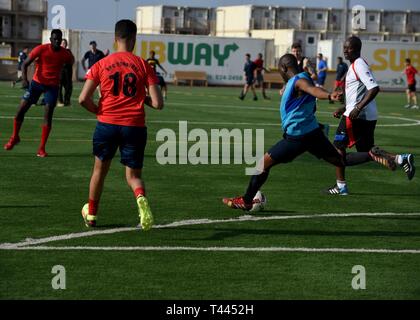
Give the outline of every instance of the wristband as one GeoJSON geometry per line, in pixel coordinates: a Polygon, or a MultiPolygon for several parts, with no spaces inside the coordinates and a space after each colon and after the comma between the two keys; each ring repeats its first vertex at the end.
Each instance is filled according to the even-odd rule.
{"type": "Polygon", "coordinates": [[[328,94],[328,100],[331,101],[332,101],[331,98],[331,94],[328,94]]]}

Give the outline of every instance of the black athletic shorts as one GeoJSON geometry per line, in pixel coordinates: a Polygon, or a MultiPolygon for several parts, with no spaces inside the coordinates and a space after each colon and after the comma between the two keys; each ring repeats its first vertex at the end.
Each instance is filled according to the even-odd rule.
{"type": "Polygon", "coordinates": [[[416,82],[412,83],[414,84],[409,84],[408,87],[407,87],[410,92],[416,92],[416,82]]]}
{"type": "Polygon", "coordinates": [[[276,161],[276,163],[286,163],[290,162],[303,153],[307,151],[320,159],[337,158],[341,159],[341,156],[333,145],[328,139],[320,128],[318,128],[307,134],[302,136],[292,136],[284,134],[284,139],[280,141],[269,149],[268,153],[272,159],[276,161]]]}
{"type": "Polygon", "coordinates": [[[374,133],[376,125],[377,120],[371,121],[359,119],[352,120],[344,115],[340,122],[335,135],[334,144],[337,148],[342,150],[353,147],[355,144],[357,152],[368,152],[374,145],[374,133]]]}
{"type": "Polygon", "coordinates": [[[161,87],[165,87],[166,85],[166,83],[164,79],[161,75],[157,75],[158,80],[159,82],[159,86],[161,87]]]}

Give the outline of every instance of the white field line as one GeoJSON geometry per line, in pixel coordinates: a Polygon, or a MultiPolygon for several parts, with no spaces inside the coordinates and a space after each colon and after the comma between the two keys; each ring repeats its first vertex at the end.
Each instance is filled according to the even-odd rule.
{"type": "MultiPolygon", "coordinates": [[[[263,217],[246,215],[235,218],[227,219],[218,219],[214,220],[206,219],[202,219],[182,220],[163,225],[156,225],[152,227],[155,229],[174,228],[183,226],[200,225],[235,222],[258,221],[283,220],[300,219],[336,218],[361,217],[376,217],[399,216],[420,216],[420,213],[340,213],[330,213],[328,214],[298,215],[282,216],[267,216],[263,217]]],[[[134,227],[126,227],[124,228],[115,228],[109,229],[67,234],[37,239],[28,238],[23,241],[16,243],[6,243],[0,244],[0,250],[14,250],[26,248],[29,246],[34,246],[59,241],[76,239],[101,235],[115,234],[117,233],[135,231],[141,229],[134,227]]]]}
{"type": "Polygon", "coordinates": [[[33,247],[22,247],[14,249],[21,251],[27,250],[36,251],[118,251],[193,251],[216,252],[293,252],[316,253],[375,253],[398,254],[420,254],[420,250],[414,249],[377,249],[355,248],[316,248],[294,247],[196,247],[174,246],[143,246],[123,247],[119,246],[109,247],[81,246],[68,246],[60,247],[38,246],[33,247]]]}
{"type": "MultiPolygon", "coordinates": [[[[219,127],[222,126],[230,126],[234,125],[239,126],[249,126],[256,127],[260,126],[271,127],[280,127],[282,122],[274,123],[266,123],[244,122],[230,122],[206,121],[182,120],[184,121],[188,121],[188,124],[193,125],[207,125],[219,127]]],[[[378,124],[377,127],[397,127],[420,126],[420,120],[399,117],[389,116],[380,116],[380,118],[384,118],[397,120],[409,122],[409,123],[383,124],[378,124]]],[[[54,120],[59,121],[65,121],[88,122],[95,122],[98,120],[94,118],[71,118],[55,117],[54,120]]],[[[147,123],[162,124],[178,124],[180,120],[148,120],[147,123]]],[[[24,119],[31,120],[43,120],[43,117],[32,117],[28,116],[24,119]]],[[[0,116],[0,119],[14,119],[14,116],[0,116]]],[[[337,124],[331,124],[330,127],[337,127],[337,124]]],[[[329,112],[317,112],[320,113],[325,113],[330,114],[329,112]]]]}

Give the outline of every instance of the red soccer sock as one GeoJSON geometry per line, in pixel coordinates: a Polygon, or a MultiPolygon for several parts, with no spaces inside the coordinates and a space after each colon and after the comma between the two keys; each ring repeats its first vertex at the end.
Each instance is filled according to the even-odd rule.
{"type": "Polygon", "coordinates": [[[11,135],[15,138],[19,136],[19,134],[22,124],[22,122],[17,120],[18,119],[14,118],[13,127],[13,135],[11,135]]]}
{"type": "Polygon", "coordinates": [[[99,204],[99,200],[95,200],[89,199],[89,215],[93,215],[96,216],[98,209],[99,204]]]}
{"type": "Polygon", "coordinates": [[[41,143],[39,149],[45,150],[45,148],[51,129],[51,127],[47,125],[43,125],[42,128],[42,132],[41,143]]]}
{"type": "Polygon", "coordinates": [[[146,192],[145,194],[145,189],[141,187],[138,188],[137,187],[134,191],[134,194],[136,198],[136,199],[140,196],[145,196],[146,192]]]}

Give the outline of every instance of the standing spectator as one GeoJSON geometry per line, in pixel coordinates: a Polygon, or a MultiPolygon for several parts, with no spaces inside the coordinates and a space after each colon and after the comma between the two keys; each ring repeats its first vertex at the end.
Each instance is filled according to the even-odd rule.
{"type": "Polygon", "coordinates": [[[86,71],[90,69],[95,63],[99,61],[105,57],[109,54],[109,50],[106,50],[106,51],[105,55],[101,50],[97,49],[97,45],[96,41],[91,41],[89,44],[91,48],[90,50],[86,52],[81,61],[84,71],[86,71]],[[87,68],[84,61],[88,60],[88,66],[87,68]]]}
{"type": "Polygon", "coordinates": [[[259,52],[258,57],[254,62],[254,63],[256,66],[256,81],[257,85],[261,88],[262,95],[264,99],[269,99],[269,97],[267,97],[265,92],[264,83],[263,71],[264,71],[268,73],[271,72],[265,68],[264,65],[263,55],[260,53],[259,52]]]}
{"type": "MultiPolygon", "coordinates": [[[[336,74],[336,78],[334,86],[334,91],[338,91],[343,92],[345,91],[345,80],[348,69],[348,65],[344,62],[342,57],[338,57],[337,60],[336,74]]],[[[331,104],[335,103],[332,101],[330,101],[330,105],[331,104]]]]}
{"type": "Polygon", "coordinates": [[[301,72],[307,72],[314,81],[317,80],[317,75],[315,69],[312,64],[310,60],[305,56],[303,54],[301,44],[298,42],[294,43],[293,43],[291,48],[291,52],[296,58],[298,62],[298,71],[301,72]]]}
{"type": "Polygon", "coordinates": [[[408,57],[405,61],[406,65],[406,69],[402,72],[407,75],[407,84],[408,86],[406,91],[407,95],[407,100],[408,104],[404,107],[406,108],[419,109],[419,106],[417,105],[416,86],[416,79],[415,77],[418,72],[415,67],[411,65],[411,61],[408,57]]]}
{"type": "Polygon", "coordinates": [[[163,96],[166,101],[167,97],[167,86],[165,81],[162,75],[157,71],[157,67],[158,67],[164,72],[165,76],[167,75],[167,71],[161,66],[159,61],[155,56],[155,51],[151,50],[149,54],[150,54],[149,58],[146,60],[155,72],[157,77],[159,81],[159,85],[161,89],[163,96]]]}
{"type": "Polygon", "coordinates": [[[24,47],[23,50],[18,53],[18,63],[17,76],[17,80],[13,81],[12,83],[12,87],[15,87],[16,83],[21,82],[22,80],[22,68],[23,62],[27,59],[29,51],[29,49],[28,47],[24,47]]]}
{"type": "MultiPolygon", "coordinates": [[[[61,72],[60,83],[58,102],[57,106],[70,106],[71,102],[71,97],[73,89],[72,82],[72,64],[65,64],[61,72]],[[64,94],[63,96],[63,92],[64,90],[64,94]]],[[[68,47],[68,41],[65,39],[63,39],[61,45],[64,49],[68,50],[70,54],[72,54],[70,50],[71,49],[66,48],[68,47]]]]}
{"type": "Polygon", "coordinates": [[[317,85],[322,88],[324,87],[325,82],[327,74],[327,62],[323,59],[323,55],[324,54],[320,53],[318,55],[318,63],[317,67],[318,71],[318,76],[317,85]]]}
{"type": "Polygon", "coordinates": [[[244,66],[244,70],[245,80],[246,82],[242,91],[239,97],[240,100],[244,100],[245,97],[250,88],[252,92],[254,97],[253,99],[254,101],[258,100],[255,90],[254,85],[254,71],[256,70],[256,66],[254,62],[252,60],[251,62],[251,57],[249,53],[247,53],[245,57],[246,61],[244,66]]]}

